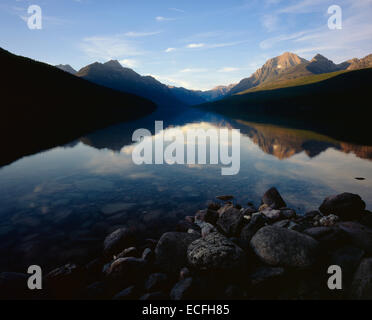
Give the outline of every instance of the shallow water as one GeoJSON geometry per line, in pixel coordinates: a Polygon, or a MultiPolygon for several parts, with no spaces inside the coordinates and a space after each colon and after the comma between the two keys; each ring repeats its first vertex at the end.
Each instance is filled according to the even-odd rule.
{"type": "Polygon", "coordinates": [[[131,135],[136,128],[146,127],[154,133],[154,122],[147,121],[118,125],[93,133],[67,145],[24,158],[0,169],[0,271],[24,271],[27,265],[36,264],[45,269],[67,262],[84,261],[96,255],[106,234],[121,225],[134,226],[143,232],[143,236],[157,236],[173,227],[178,220],[203,208],[219,194],[234,194],[237,203],[244,205],[250,201],[259,206],[261,195],[271,186],[276,186],[289,206],[301,213],[318,208],[325,196],[346,191],[359,194],[367,203],[367,208],[372,209],[372,147],[360,146],[345,143],[308,131],[291,129],[224,118],[220,116],[190,112],[168,121],[166,125],[172,125],[185,131],[190,128],[240,128],[241,157],[240,172],[233,176],[221,176],[221,165],[134,165],[131,156],[132,146],[131,135]]]}

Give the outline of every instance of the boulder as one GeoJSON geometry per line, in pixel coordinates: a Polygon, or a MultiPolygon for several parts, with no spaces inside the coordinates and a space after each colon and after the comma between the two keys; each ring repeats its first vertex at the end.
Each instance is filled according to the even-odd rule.
{"type": "Polygon", "coordinates": [[[333,214],[339,216],[343,220],[351,220],[358,219],[366,206],[365,202],[361,198],[359,195],[350,193],[344,193],[336,195],[330,196],[325,199],[319,208],[320,212],[326,215],[333,214]]]}
{"type": "Polygon", "coordinates": [[[195,218],[196,221],[201,221],[209,223],[213,225],[215,225],[219,217],[219,215],[217,211],[210,209],[206,209],[204,210],[200,210],[196,213],[195,218]]]}
{"type": "Polygon", "coordinates": [[[136,239],[134,230],[129,229],[124,227],[125,228],[120,228],[116,230],[109,235],[105,238],[103,246],[104,254],[106,256],[111,256],[118,253],[122,251],[123,249],[128,248],[134,245],[136,239]]]}
{"type": "Polygon", "coordinates": [[[368,300],[372,300],[372,257],[363,259],[354,275],[351,286],[350,295],[351,299],[368,300]]]}
{"type": "Polygon", "coordinates": [[[136,247],[125,248],[121,253],[120,252],[116,258],[134,257],[139,257],[139,253],[136,247]]]}
{"type": "Polygon", "coordinates": [[[260,213],[253,215],[249,223],[245,226],[243,228],[240,234],[239,242],[242,248],[248,248],[251,240],[255,233],[266,224],[267,219],[260,213]]]}
{"type": "Polygon", "coordinates": [[[372,252],[372,229],[367,227],[366,226],[356,222],[347,221],[349,222],[342,222],[338,224],[339,229],[340,228],[347,233],[353,245],[362,249],[371,254],[372,252]]]}
{"type": "Polygon", "coordinates": [[[273,209],[279,209],[287,206],[286,205],[285,201],[282,198],[278,191],[275,187],[273,187],[268,190],[265,193],[262,198],[262,203],[265,204],[273,209]]]}
{"type": "Polygon", "coordinates": [[[195,298],[195,292],[194,279],[191,277],[189,277],[184,279],[177,282],[170,292],[170,296],[171,300],[187,300],[195,298]]]}
{"type": "Polygon", "coordinates": [[[261,213],[266,216],[265,217],[269,219],[270,222],[274,222],[279,220],[284,217],[282,214],[283,213],[279,210],[268,208],[265,209],[261,211],[261,213]]]}
{"type": "Polygon", "coordinates": [[[270,226],[265,226],[259,230],[253,237],[251,241],[251,247],[260,259],[266,263],[273,266],[282,266],[304,268],[309,267],[314,263],[318,253],[318,247],[319,243],[311,237],[292,230],[270,226]]]}
{"type": "Polygon", "coordinates": [[[228,201],[234,199],[234,196],[230,195],[219,195],[221,196],[216,196],[216,199],[224,201],[228,201]]]}
{"type": "Polygon", "coordinates": [[[335,227],[314,227],[307,229],[303,232],[317,240],[320,244],[321,250],[331,250],[342,246],[347,244],[349,238],[346,232],[345,232],[339,228],[335,227]]]}
{"type": "Polygon", "coordinates": [[[167,273],[179,273],[180,268],[186,265],[187,261],[187,249],[190,243],[191,243],[200,237],[201,235],[194,233],[169,232],[162,235],[155,249],[156,263],[161,270],[167,273]]]}
{"type": "Polygon", "coordinates": [[[142,258],[145,262],[150,263],[152,263],[154,261],[155,257],[155,255],[153,251],[149,248],[145,248],[142,254],[142,258]]]}
{"type": "Polygon", "coordinates": [[[217,226],[225,235],[230,236],[239,236],[240,232],[244,225],[245,224],[244,217],[243,213],[239,210],[235,208],[231,207],[230,207],[221,214],[216,224],[217,226]]]}
{"type": "Polygon", "coordinates": [[[281,208],[280,211],[281,211],[281,215],[286,219],[291,219],[296,217],[296,211],[290,208],[281,208]]]}
{"type": "Polygon", "coordinates": [[[188,248],[187,255],[189,264],[197,269],[202,270],[225,271],[237,270],[245,267],[246,263],[246,256],[243,250],[220,233],[215,232],[208,235],[203,239],[199,239],[191,243],[188,248]]]}
{"type": "Polygon", "coordinates": [[[366,210],[365,209],[362,215],[361,214],[360,220],[359,222],[364,225],[370,228],[372,228],[372,213],[370,211],[366,210]]]}

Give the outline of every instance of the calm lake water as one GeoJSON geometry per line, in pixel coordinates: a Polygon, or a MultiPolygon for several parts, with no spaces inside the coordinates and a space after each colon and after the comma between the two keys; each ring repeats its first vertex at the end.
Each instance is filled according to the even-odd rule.
{"type": "Polygon", "coordinates": [[[128,124],[117,125],[86,136],[65,146],[57,147],[38,154],[26,157],[0,169],[0,271],[26,271],[26,266],[36,264],[47,270],[67,262],[82,262],[94,257],[99,250],[105,235],[120,226],[136,226],[144,236],[155,237],[172,228],[182,218],[204,208],[208,202],[214,200],[216,195],[233,194],[237,202],[243,205],[250,201],[259,206],[262,194],[271,186],[276,186],[289,206],[301,213],[318,208],[325,196],[346,191],[359,194],[366,202],[368,209],[372,209],[372,147],[360,146],[341,142],[312,132],[228,119],[220,116],[190,111],[168,120],[166,124],[185,130],[191,128],[240,128],[241,155],[240,172],[233,176],[221,176],[221,165],[134,165],[130,154],[133,148],[131,140],[134,129],[145,127],[154,132],[154,119],[147,119],[128,124]],[[365,180],[356,180],[358,176],[365,180]]]}

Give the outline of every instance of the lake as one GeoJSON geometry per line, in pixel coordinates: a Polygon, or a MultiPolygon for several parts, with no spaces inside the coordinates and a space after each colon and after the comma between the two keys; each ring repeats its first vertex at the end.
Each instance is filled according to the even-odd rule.
{"type": "Polygon", "coordinates": [[[221,165],[135,165],[132,161],[133,144],[131,140],[133,131],[139,128],[147,128],[154,133],[154,120],[162,120],[151,117],[131,123],[116,125],[85,136],[68,144],[20,159],[0,169],[0,271],[18,271],[25,272],[28,265],[37,264],[46,270],[67,262],[85,262],[96,255],[106,235],[120,226],[135,226],[143,237],[158,237],[164,232],[173,229],[178,221],[188,215],[194,215],[197,210],[202,209],[218,195],[232,194],[243,207],[249,200],[259,207],[261,195],[272,186],[277,187],[288,206],[295,208],[299,214],[318,208],[325,196],[343,192],[358,193],[367,204],[367,209],[372,209],[372,147],[342,142],[313,132],[227,118],[217,115],[190,110],[166,120],[165,131],[171,126],[182,129],[236,128],[240,130],[241,155],[240,170],[236,176],[221,176],[221,165]]]}

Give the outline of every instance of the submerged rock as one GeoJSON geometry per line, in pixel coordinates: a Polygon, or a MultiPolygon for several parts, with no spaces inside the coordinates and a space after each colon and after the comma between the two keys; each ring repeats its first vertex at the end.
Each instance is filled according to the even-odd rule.
{"type": "Polygon", "coordinates": [[[205,239],[199,239],[191,243],[188,248],[187,255],[188,261],[190,265],[200,270],[227,271],[243,268],[246,264],[246,256],[242,249],[235,244],[220,233],[215,232],[206,236],[205,239]]]}
{"type": "Polygon", "coordinates": [[[297,267],[301,268],[310,267],[315,261],[318,251],[318,242],[309,236],[300,233],[292,230],[270,226],[267,226],[260,229],[254,236],[251,241],[251,246],[256,254],[266,263],[273,266],[278,266],[297,267]]]}
{"type": "Polygon", "coordinates": [[[365,202],[361,198],[359,195],[350,193],[344,193],[336,195],[330,196],[325,199],[319,208],[320,212],[326,215],[333,214],[339,216],[343,220],[351,220],[358,219],[366,206],[365,202]]]}
{"type": "Polygon", "coordinates": [[[278,191],[275,187],[273,187],[268,190],[265,193],[262,198],[262,203],[265,204],[273,209],[279,209],[287,206],[286,205],[285,201],[282,198],[278,191]]]}

